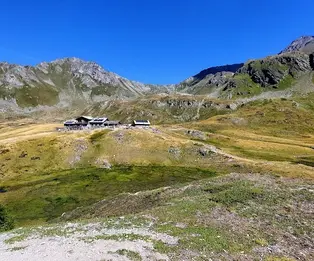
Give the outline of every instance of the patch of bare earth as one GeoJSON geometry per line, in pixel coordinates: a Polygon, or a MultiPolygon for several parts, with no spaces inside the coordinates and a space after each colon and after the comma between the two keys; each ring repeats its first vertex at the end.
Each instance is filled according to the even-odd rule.
{"type": "Polygon", "coordinates": [[[61,260],[78,261],[82,260],[86,261],[105,260],[120,260],[122,261],[131,260],[129,256],[122,255],[123,251],[134,253],[143,260],[170,260],[167,255],[155,251],[154,246],[154,242],[160,242],[167,245],[177,245],[178,239],[163,233],[157,233],[147,228],[108,228],[99,223],[84,225],[76,223],[72,223],[63,226],[49,227],[36,230],[24,236],[17,231],[14,233],[0,234],[0,252],[1,260],[6,261],[26,261],[30,260],[35,261],[57,261],[61,260]]]}

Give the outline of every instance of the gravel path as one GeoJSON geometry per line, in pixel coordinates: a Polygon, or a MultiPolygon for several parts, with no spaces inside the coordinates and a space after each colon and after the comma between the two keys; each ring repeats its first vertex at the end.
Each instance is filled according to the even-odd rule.
{"type": "Polygon", "coordinates": [[[72,223],[67,225],[34,229],[26,233],[22,230],[17,230],[13,232],[0,234],[0,261],[59,261],[63,260],[76,261],[86,261],[115,260],[120,261],[134,260],[126,253],[132,253],[135,255],[140,256],[142,260],[169,260],[167,255],[156,252],[154,248],[154,242],[158,241],[168,245],[177,245],[178,239],[163,233],[157,233],[147,228],[105,228],[102,224],[98,223],[83,225],[76,223],[72,223]]]}

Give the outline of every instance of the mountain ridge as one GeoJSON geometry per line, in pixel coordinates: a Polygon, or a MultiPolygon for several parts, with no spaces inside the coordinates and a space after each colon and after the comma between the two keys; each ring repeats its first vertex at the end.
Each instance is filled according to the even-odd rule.
{"type": "Polygon", "coordinates": [[[130,100],[153,94],[180,95],[204,95],[209,98],[222,99],[239,99],[256,97],[266,92],[269,98],[279,90],[283,91],[283,95],[287,93],[295,92],[293,87],[298,81],[300,77],[306,78],[306,85],[296,91],[308,93],[314,88],[314,83],[311,79],[314,68],[314,36],[304,36],[295,40],[278,54],[261,59],[251,60],[241,63],[210,67],[189,78],[178,84],[166,85],[146,84],[128,79],[107,70],[95,62],[91,61],[85,61],[79,58],[73,57],[57,59],[50,62],[42,62],[34,66],[10,64],[6,62],[0,63],[0,111],[19,112],[29,112],[51,108],[67,108],[78,107],[82,109],[99,102],[105,102],[109,100],[130,100]]]}

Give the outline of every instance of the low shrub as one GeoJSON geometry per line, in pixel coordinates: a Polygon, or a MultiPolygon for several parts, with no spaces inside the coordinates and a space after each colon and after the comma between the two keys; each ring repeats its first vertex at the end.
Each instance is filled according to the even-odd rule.
{"type": "Polygon", "coordinates": [[[4,206],[0,205],[0,232],[6,231],[10,230],[14,228],[14,223],[13,219],[9,214],[4,206]]]}

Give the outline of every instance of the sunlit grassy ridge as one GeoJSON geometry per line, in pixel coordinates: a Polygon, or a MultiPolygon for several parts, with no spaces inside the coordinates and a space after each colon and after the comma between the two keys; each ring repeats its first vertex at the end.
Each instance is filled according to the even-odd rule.
{"type": "Polygon", "coordinates": [[[301,163],[307,164],[311,166],[313,161],[314,131],[313,100],[308,98],[306,99],[301,97],[293,100],[289,99],[269,100],[252,102],[244,106],[235,112],[227,115],[218,116],[193,124],[193,126],[207,133],[207,142],[222,148],[232,154],[251,159],[271,161],[291,162],[296,164],[301,163]]]}

